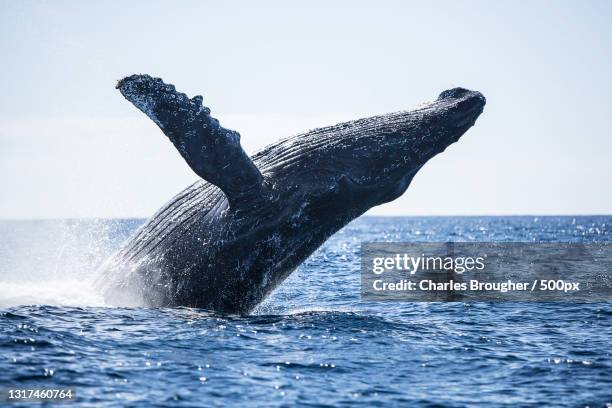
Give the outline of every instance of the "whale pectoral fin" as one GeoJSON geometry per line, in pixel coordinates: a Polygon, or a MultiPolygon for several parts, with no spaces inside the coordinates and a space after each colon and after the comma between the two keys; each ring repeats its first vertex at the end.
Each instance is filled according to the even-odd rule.
{"type": "Polygon", "coordinates": [[[262,182],[262,175],[240,145],[240,133],[222,127],[217,119],[210,116],[210,109],[202,105],[203,97],[198,95],[190,99],[186,94],[177,92],[173,85],[166,84],[159,78],[154,78],[148,75],[133,75],[120,80],[117,86],[122,95],[155,122],[170,140],[194,172],[202,178],[219,187],[226,194],[231,206],[243,202],[245,196],[259,190],[262,182]]]}

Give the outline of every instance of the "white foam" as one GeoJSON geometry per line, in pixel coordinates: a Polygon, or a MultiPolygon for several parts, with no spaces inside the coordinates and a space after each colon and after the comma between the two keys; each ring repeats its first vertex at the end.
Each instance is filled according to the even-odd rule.
{"type": "Polygon", "coordinates": [[[0,307],[7,307],[23,305],[44,305],[67,306],[105,306],[104,298],[94,289],[91,281],[84,281],[80,279],[70,278],[66,279],[52,280],[44,282],[6,282],[0,281],[0,307]]]}
{"type": "Polygon", "coordinates": [[[125,234],[119,234],[121,225],[118,221],[102,220],[55,220],[53,221],[8,221],[0,223],[0,258],[3,262],[0,266],[0,307],[27,305],[104,306],[104,300],[93,284],[96,276],[98,267],[120,243],[125,234]]]}

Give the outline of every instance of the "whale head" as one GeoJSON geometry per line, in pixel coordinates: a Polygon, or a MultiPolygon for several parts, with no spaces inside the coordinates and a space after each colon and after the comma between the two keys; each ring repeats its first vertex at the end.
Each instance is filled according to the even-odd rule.
{"type": "Polygon", "coordinates": [[[330,197],[334,200],[351,200],[350,206],[354,213],[361,213],[372,207],[395,199],[405,191],[416,173],[426,162],[455,142],[471,127],[482,112],[486,101],[481,93],[460,88],[443,91],[436,100],[411,111],[404,111],[362,119],[312,131],[306,134],[291,137],[266,152],[273,159],[257,158],[263,173],[284,178],[287,185],[299,186],[302,195],[330,197]]]}

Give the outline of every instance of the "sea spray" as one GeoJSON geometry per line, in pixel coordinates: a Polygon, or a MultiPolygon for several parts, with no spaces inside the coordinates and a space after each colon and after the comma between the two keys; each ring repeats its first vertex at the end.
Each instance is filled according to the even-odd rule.
{"type": "Polygon", "coordinates": [[[42,304],[84,306],[99,306],[104,305],[102,298],[95,290],[92,285],[98,267],[123,240],[140,220],[70,219],[62,220],[0,221],[0,235],[4,237],[0,245],[0,292],[0,307],[24,304],[42,304]]]}

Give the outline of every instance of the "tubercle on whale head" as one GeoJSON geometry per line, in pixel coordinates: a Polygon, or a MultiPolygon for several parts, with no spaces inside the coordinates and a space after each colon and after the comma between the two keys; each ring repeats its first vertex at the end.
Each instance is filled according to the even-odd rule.
{"type": "Polygon", "coordinates": [[[485,97],[479,92],[461,88],[454,88],[442,92],[436,100],[414,111],[405,112],[396,131],[391,131],[382,144],[381,150],[385,158],[382,162],[370,161],[362,178],[354,181],[360,185],[377,185],[379,198],[373,205],[380,204],[394,200],[403,194],[416,174],[425,164],[429,160],[446,149],[450,145],[458,141],[475,122],[483,110],[486,103],[485,97]]]}
{"type": "Polygon", "coordinates": [[[367,189],[383,198],[373,202],[380,203],[390,201],[403,193],[418,170],[430,159],[458,140],[474,123],[483,110],[486,101],[482,93],[461,88],[454,88],[442,92],[437,99],[411,111],[403,111],[357,120],[319,129],[287,139],[260,161],[265,165],[264,171],[279,174],[285,174],[292,184],[309,185],[318,190],[321,185],[332,185],[340,179],[349,190],[367,189]],[[277,159],[271,156],[282,157],[277,159]]]}

